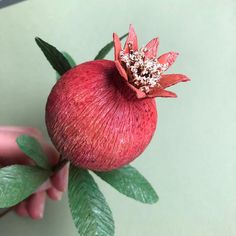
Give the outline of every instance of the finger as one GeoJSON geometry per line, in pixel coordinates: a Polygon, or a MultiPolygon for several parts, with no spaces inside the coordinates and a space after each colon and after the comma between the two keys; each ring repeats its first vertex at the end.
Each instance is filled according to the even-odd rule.
{"type": "Polygon", "coordinates": [[[67,190],[68,182],[69,165],[69,164],[68,162],[65,166],[51,177],[51,182],[54,187],[58,190],[62,192],[65,192],[67,190]]]}
{"type": "Polygon", "coordinates": [[[20,164],[28,164],[33,163],[19,148],[16,142],[16,138],[22,134],[26,134],[35,138],[38,140],[42,147],[48,157],[50,164],[53,166],[58,162],[59,156],[56,150],[43,139],[42,133],[38,130],[34,128],[28,127],[3,126],[0,126],[0,163],[3,165],[8,165],[17,163],[20,164]]]}
{"type": "Polygon", "coordinates": [[[15,212],[20,216],[27,217],[25,216],[29,216],[29,214],[26,207],[26,201],[22,201],[22,202],[18,204],[15,208],[15,212]]]}
{"type": "Polygon", "coordinates": [[[2,127],[1,125],[0,130],[0,163],[3,165],[7,165],[19,163],[17,164],[28,164],[32,163],[28,157],[20,150],[16,142],[16,138],[21,135],[23,134],[27,134],[34,137],[38,139],[42,139],[42,137],[39,131],[33,128],[27,127],[2,127]]]}
{"type": "Polygon", "coordinates": [[[32,127],[14,126],[0,126],[0,132],[4,131],[15,132],[23,134],[28,134],[35,137],[40,139],[41,138],[43,137],[41,132],[37,129],[32,127]]]}
{"type": "Polygon", "coordinates": [[[46,192],[44,191],[40,192],[39,192],[32,195],[27,202],[27,209],[31,218],[34,219],[42,219],[43,217],[45,205],[46,196],[46,192]]]}
{"type": "Polygon", "coordinates": [[[53,187],[47,190],[47,194],[49,197],[50,198],[53,200],[57,201],[61,200],[63,193],[55,188],[53,187]]]}

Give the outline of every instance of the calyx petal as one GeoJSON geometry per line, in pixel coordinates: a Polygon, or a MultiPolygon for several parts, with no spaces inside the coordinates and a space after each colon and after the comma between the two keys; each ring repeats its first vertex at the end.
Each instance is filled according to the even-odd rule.
{"type": "Polygon", "coordinates": [[[115,33],[113,33],[114,48],[114,53],[115,61],[119,59],[119,54],[121,50],[122,49],[120,40],[117,34],[115,33]]]}
{"type": "Polygon", "coordinates": [[[163,88],[157,87],[155,88],[151,91],[151,92],[147,94],[147,97],[153,98],[154,97],[170,97],[174,98],[178,96],[174,93],[170,91],[164,90],[163,88]]]}
{"type": "Polygon", "coordinates": [[[129,28],[129,32],[128,37],[126,41],[124,49],[125,53],[129,52],[129,43],[132,43],[132,48],[134,51],[138,50],[138,45],[137,36],[134,29],[133,25],[131,24],[129,28]]]}
{"type": "Polygon", "coordinates": [[[132,85],[133,84],[128,83],[128,86],[136,93],[136,97],[139,99],[141,99],[147,97],[146,93],[143,92],[139,89],[132,85]]]}
{"type": "Polygon", "coordinates": [[[130,88],[136,93],[136,97],[139,99],[146,97],[147,95],[139,89],[134,86],[128,82],[128,76],[124,68],[123,68],[118,60],[116,60],[115,63],[117,69],[123,80],[125,80],[125,81],[130,88]]]}
{"type": "Polygon", "coordinates": [[[127,73],[123,67],[122,66],[119,60],[116,60],[115,63],[117,69],[119,73],[124,80],[128,81],[128,77],[127,73]]]}
{"type": "Polygon", "coordinates": [[[158,62],[161,64],[166,64],[166,63],[168,64],[168,68],[174,63],[176,59],[179,54],[180,53],[174,52],[170,52],[166,53],[162,55],[159,57],[158,58],[158,62]]]}
{"type": "Polygon", "coordinates": [[[185,75],[181,74],[168,74],[166,75],[162,75],[159,81],[159,85],[160,84],[162,88],[166,88],[174,85],[180,82],[186,82],[191,80],[185,75]]]}
{"type": "Polygon", "coordinates": [[[149,58],[156,57],[157,55],[157,51],[159,43],[159,39],[157,38],[155,38],[151,40],[145,47],[147,50],[147,52],[145,54],[146,57],[149,58]]]}

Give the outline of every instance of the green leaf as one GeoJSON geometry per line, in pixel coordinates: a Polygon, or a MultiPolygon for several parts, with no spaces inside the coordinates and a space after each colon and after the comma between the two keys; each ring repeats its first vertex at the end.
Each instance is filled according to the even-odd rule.
{"type": "Polygon", "coordinates": [[[26,135],[22,135],[18,137],[17,137],[16,141],[18,145],[19,148],[29,157],[33,160],[34,160],[37,165],[45,169],[50,169],[50,167],[47,156],[44,152],[41,146],[38,141],[34,138],[30,136],[26,135]]]}
{"type": "Polygon", "coordinates": [[[107,172],[94,172],[101,178],[112,186],[121,193],[127,196],[143,203],[145,203],[152,204],[157,202],[158,200],[158,196],[155,191],[152,187],[150,183],[133,167],[128,165],[125,167],[111,171],[107,172]]]}
{"type": "Polygon", "coordinates": [[[112,217],[112,213],[103,195],[100,191],[92,176],[90,175],[88,171],[83,169],[77,168],[71,165],[70,167],[69,182],[69,187],[68,191],[69,201],[71,212],[75,225],[79,232],[80,236],[114,236],[114,222],[112,217]]]}
{"type": "Polygon", "coordinates": [[[13,206],[25,199],[29,196],[34,192],[35,192],[38,187],[50,176],[51,172],[35,166],[14,165],[6,167],[0,169],[0,208],[4,208],[13,206]]]}
{"type": "MultiPolygon", "coordinates": [[[[72,68],[76,66],[76,62],[74,60],[70,55],[70,54],[66,52],[62,52],[62,53],[67,60],[71,67],[72,68]]],[[[56,73],[56,80],[59,80],[61,77],[59,73],[57,71],[56,73]]]]}
{"type": "MultiPolygon", "coordinates": [[[[101,49],[97,55],[94,59],[94,60],[98,60],[106,58],[105,57],[110,51],[114,46],[114,42],[112,41],[109,43],[101,49]]],[[[120,41],[121,40],[127,36],[129,34],[127,33],[125,34],[124,35],[120,37],[120,41]]]]}
{"type": "Polygon", "coordinates": [[[75,67],[76,66],[76,62],[75,61],[70,54],[66,52],[62,52],[62,53],[69,63],[71,67],[75,67]]]}
{"type": "Polygon", "coordinates": [[[38,37],[36,37],[35,40],[37,44],[40,48],[52,66],[60,75],[62,75],[70,69],[71,69],[71,67],[65,56],[58,50],[53,46],[44,41],[38,37]]]}

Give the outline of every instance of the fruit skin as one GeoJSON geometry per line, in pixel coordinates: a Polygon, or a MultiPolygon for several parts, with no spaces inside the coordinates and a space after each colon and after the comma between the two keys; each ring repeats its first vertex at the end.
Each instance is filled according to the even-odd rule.
{"type": "Polygon", "coordinates": [[[129,163],[141,154],[145,150],[151,139],[156,128],[157,118],[157,114],[155,100],[151,98],[141,99],[137,99],[135,94],[121,77],[116,68],[114,61],[104,60],[97,60],[84,63],[77,66],[66,72],[54,86],[48,98],[46,108],[46,123],[49,135],[53,143],[62,156],[69,159],[75,166],[98,171],[107,171],[121,167],[129,163]]]}

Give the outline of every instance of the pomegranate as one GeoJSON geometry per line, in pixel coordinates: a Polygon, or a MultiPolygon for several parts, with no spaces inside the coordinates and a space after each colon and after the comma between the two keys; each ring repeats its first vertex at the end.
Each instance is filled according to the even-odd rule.
{"type": "Polygon", "coordinates": [[[123,51],[117,34],[113,34],[115,51],[115,61],[105,60],[99,60],[86,62],[75,67],[66,72],[55,85],[49,95],[46,107],[46,123],[49,134],[55,146],[64,158],[68,158],[75,166],[98,171],[107,171],[121,167],[131,162],[143,152],[149,143],[155,131],[157,122],[157,113],[154,97],[176,97],[175,93],[165,90],[165,88],[180,82],[188,81],[187,76],[179,74],[162,75],[175,60],[178,54],[173,52],[167,53],[158,58],[156,57],[158,42],[157,38],[150,41],[144,48],[138,49],[137,38],[132,24],[123,51]]]}

